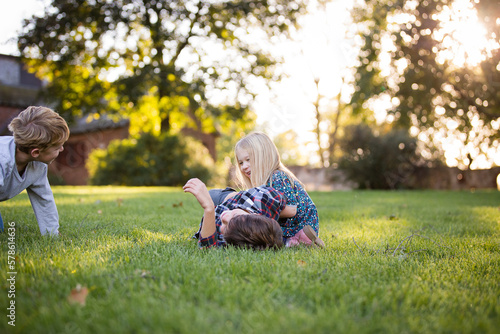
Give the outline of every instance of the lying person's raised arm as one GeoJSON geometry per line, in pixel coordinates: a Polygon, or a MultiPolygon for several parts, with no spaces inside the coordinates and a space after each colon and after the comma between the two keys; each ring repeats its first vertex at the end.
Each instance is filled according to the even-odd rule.
{"type": "Polygon", "coordinates": [[[183,188],[184,192],[188,192],[194,195],[203,209],[204,213],[202,222],[202,226],[200,232],[200,239],[206,238],[211,236],[216,233],[215,212],[214,204],[210,196],[207,188],[205,184],[200,180],[196,178],[192,178],[186,183],[183,188]]]}

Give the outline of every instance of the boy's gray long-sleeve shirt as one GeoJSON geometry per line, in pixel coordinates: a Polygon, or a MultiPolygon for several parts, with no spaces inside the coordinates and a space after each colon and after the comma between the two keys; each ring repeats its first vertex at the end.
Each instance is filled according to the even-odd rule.
{"type": "Polygon", "coordinates": [[[44,163],[36,161],[29,162],[22,176],[18,172],[15,160],[16,147],[13,136],[0,136],[0,201],[5,201],[17,195],[26,189],[42,235],[47,233],[57,235],[59,226],[59,218],[54,198],[47,177],[48,166],[44,163]]]}

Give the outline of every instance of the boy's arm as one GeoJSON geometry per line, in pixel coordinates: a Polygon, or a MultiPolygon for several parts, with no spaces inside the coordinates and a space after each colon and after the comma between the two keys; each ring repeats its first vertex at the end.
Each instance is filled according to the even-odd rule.
{"type": "Polygon", "coordinates": [[[3,187],[4,185],[4,169],[3,165],[0,164],[0,187],[3,187]]]}
{"type": "MultiPolygon", "coordinates": [[[[252,199],[256,207],[260,213],[273,219],[278,220],[281,214],[287,205],[286,199],[282,193],[271,187],[256,187],[248,190],[246,195],[251,199],[252,199]]],[[[289,215],[293,213],[290,207],[289,215]]]]}
{"type": "Polygon", "coordinates": [[[215,212],[214,204],[210,196],[205,184],[200,180],[196,178],[192,178],[186,183],[183,188],[184,192],[188,192],[194,195],[203,209],[204,209],[204,213],[202,222],[202,226],[200,232],[200,239],[210,237],[216,233],[215,212]]]}
{"type": "Polygon", "coordinates": [[[279,216],[281,217],[279,218],[290,218],[295,216],[297,211],[297,206],[295,205],[286,205],[284,209],[281,212],[279,216]]]}
{"type": "Polygon", "coordinates": [[[59,217],[53,194],[53,193],[45,173],[45,175],[39,178],[36,182],[26,189],[34,212],[38,222],[40,231],[42,235],[48,234],[53,235],[59,235],[59,217]]]}

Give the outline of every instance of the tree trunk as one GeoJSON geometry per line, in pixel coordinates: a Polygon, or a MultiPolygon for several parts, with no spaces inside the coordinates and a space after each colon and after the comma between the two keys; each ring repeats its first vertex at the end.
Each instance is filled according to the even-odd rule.
{"type": "Polygon", "coordinates": [[[210,155],[214,162],[215,162],[217,158],[216,143],[216,139],[221,135],[217,133],[205,133],[195,129],[186,127],[181,130],[182,134],[192,137],[200,141],[208,150],[210,155]]]}
{"type": "Polygon", "coordinates": [[[323,150],[321,146],[321,129],[320,131],[321,116],[319,108],[319,104],[322,97],[319,91],[319,79],[315,79],[315,81],[317,92],[317,97],[315,102],[314,103],[315,110],[316,114],[316,118],[317,124],[315,129],[318,145],[318,152],[320,159],[321,167],[325,167],[325,161],[323,153],[323,150]]]}
{"type": "Polygon", "coordinates": [[[343,108],[341,100],[341,96],[342,88],[344,84],[344,78],[342,78],[342,83],[339,92],[337,96],[337,100],[338,104],[337,109],[337,113],[333,122],[333,130],[331,134],[330,133],[329,144],[329,160],[331,166],[334,162],[334,155],[337,137],[337,134],[339,127],[340,116],[343,108]]]}
{"type": "Polygon", "coordinates": [[[160,127],[160,132],[163,133],[169,132],[171,127],[170,120],[170,116],[167,112],[167,115],[161,120],[160,127]]]}

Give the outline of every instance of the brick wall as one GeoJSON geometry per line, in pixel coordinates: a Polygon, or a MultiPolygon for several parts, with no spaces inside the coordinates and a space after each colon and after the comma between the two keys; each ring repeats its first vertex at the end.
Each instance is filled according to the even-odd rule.
{"type": "Polygon", "coordinates": [[[459,190],[482,189],[498,189],[498,178],[500,174],[500,167],[494,167],[490,169],[480,170],[461,170],[455,167],[438,167],[436,168],[420,168],[415,171],[410,181],[410,185],[412,188],[423,189],[442,189],[459,190]]]}
{"type": "Polygon", "coordinates": [[[22,109],[20,109],[15,107],[1,106],[0,104],[0,135],[4,136],[5,135],[11,135],[10,131],[8,129],[8,124],[10,123],[12,119],[16,117],[22,109]]]}
{"type": "MultiPolygon", "coordinates": [[[[449,167],[441,167],[437,168],[420,168],[415,171],[409,179],[407,187],[411,189],[461,190],[482,189],[500,189],[500,167],[482,170],[461,170],[457,168],[449,167]]],[[[288,167],[306,187],[307,191],[322,191],[345,190],[357,189],[357,185],[347,179],[342,171],[338,170],[323,168],[313,168],[298,166],[288,167]]]]}
{"type": "Polygon", "coordinates": [[[115,139],[123,139],[127,138],[129,134],[128,129],[128,125],[124,127],[112,128],[92,132],[72,134],[64,146],[64,150],[54,162],[49,167],[49,177],[52,184],[79,185],[87,185],[89,176],[85,165],[91,151],[97,148],[106,148],[111,141],[115,139]]]}

